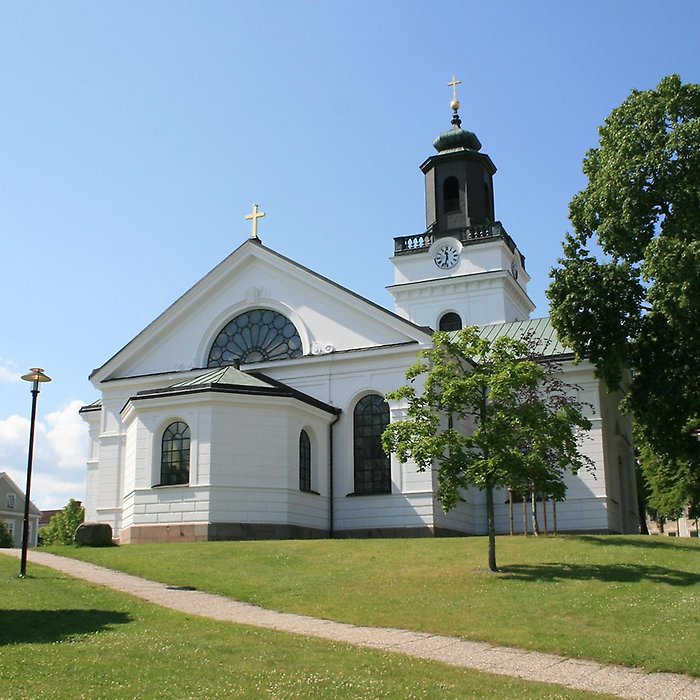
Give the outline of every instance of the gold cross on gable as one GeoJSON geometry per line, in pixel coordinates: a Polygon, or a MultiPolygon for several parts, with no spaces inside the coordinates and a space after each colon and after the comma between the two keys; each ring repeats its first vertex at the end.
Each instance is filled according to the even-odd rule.
{"type": "Polygon", "coordinates": [[[453,100],[457,100],[456,86],[461,84],[461,81],[456,79],[454,75],[453,74],[452,79],[452,81],[447,85],[453,88],[453,100]]]}
{"type": "Polygon", "coordinates": [[[258,209],[259,206],[256,202],[253,206],[253,212],[245,216],[245,220],[252,220],[252,230],[251,239],[257,239],[258,237],[257,229],[258,223],[258,218],[266,217],[264,212],[259,212],[258,209]]]}

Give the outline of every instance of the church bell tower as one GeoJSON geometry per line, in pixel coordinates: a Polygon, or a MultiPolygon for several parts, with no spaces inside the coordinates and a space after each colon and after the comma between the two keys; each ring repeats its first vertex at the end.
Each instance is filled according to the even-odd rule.
{"type": "Polygon", "coordinates": [[[449,85],[453,90],[451,128],[432,141],[437,153],[427,158],[420,167],[425,177],[426,228],[423,233],[395,238],[392,262],[395,270],[394,283],[387,288],[394,298],[396,313],[420,325],[443,330],[456,330],[466,325],[483,325],[527,319],[535,307],[527,295],[528,274],[525,269],[525,258],[495,216],[493,178],[496,168],[489,156],[481,151],[481,144],[475,133],[462,129],[456,87],[461,83],[454,78],[449,85]]]}

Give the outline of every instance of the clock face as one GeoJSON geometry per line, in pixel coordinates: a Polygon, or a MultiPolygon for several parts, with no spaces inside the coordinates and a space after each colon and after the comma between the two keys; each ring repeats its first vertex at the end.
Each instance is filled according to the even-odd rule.
{"type": "Polygon", "coordinates": [[[453,245],[448,244],[439,248],[434,255],[434,261],[437,266],[443,269],[448,269],[454,266],[458,262],[459,256],[459,252],[453,245]]]}

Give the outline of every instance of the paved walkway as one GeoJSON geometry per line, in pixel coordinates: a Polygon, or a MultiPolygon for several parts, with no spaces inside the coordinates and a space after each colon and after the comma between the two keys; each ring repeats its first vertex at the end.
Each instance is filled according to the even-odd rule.
{"type": "MultiPolygon", "coordinates": [[[[53,568],[74,577],[132,595],[163,607],[216,620],[255,626],[392,652],[466,668],[533,681],[552,683],[571,688],[606,693],[620,697],[642,700],[700,700],[700,678],[667,673],[644,673],[636,669],[618,666],[606,666],[593,661],[570,659],[558,656],[448,637],[399,629],[366,627],[269,610],[208,593],[170,586],[72,559],[30,549],[29,562],[53,568]]],[[[0,550],[19,557],[19,550],[0,550]]]]}

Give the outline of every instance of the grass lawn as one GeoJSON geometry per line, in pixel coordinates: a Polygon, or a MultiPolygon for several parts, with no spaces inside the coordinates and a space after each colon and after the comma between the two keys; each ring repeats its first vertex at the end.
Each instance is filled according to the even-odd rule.
{"type": "Polygon", "coordinates": [[[532,538],[498,538],[499,563],[505,573],[494,575],[485,570],[486,542],[484,538],[230,542],[127,546],[105,549],[51,548],[47,549],[164,582],[219,593],[266,607],[366,625],[389,626],[444,634],[654,670],[700,674],[700,544],[697,540],[622,536],[563,536],[532,538]]]}
{"type": "Polygon", "coordinates": [[[165,610],[103,588],[87,585],[46,568],[30,564],[28,579],[18,579],[16,559],[0,555],[0,698],[13,700],[42,698],[101,699],[195,698],[201,700],[216,698],[346,698],[350,699],[467,698],[560,699],[581,700],[608,697],[457,669],[436,663],[248,627],[210,621],[165,610]]]}

